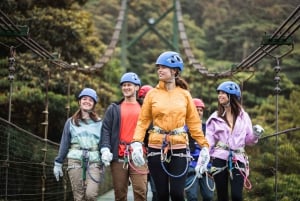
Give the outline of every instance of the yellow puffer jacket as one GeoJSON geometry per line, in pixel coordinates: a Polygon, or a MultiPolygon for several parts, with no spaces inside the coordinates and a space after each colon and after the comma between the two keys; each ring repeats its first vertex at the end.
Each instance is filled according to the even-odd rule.
{"type": "MultiPolygon", "coordinates": [[[[189,129],[191,135],[201,147],[209,147],[208,143],[204,136],[201,126],[201,121],[197,112],[191,96],[189,91],[183,89],[177,86],[175,89],[168,91],[164,88],[164,82],[160,81],[158,85],[153,89],[148,92],[144,100],[144,101],[135,132],[133,137],[133,141],[143,142],[147,129],[152,121],[154,126],[166,131],[172,131],[175,129],[184,127],[186,125],[189,129]]],[[[185,146],[189,143],[186,132],[168,136],[170,142],[173,147],[180,147],[185,146]]],[[[154,130],[149,132],[149,141],[148,146],[156,148],[161,146],[164,139],[165,135],[159,133],[154,130]]]]}

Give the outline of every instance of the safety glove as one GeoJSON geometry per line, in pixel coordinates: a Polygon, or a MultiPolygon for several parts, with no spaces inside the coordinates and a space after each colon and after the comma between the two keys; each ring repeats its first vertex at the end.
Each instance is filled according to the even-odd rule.
{"type": "Polygon", "coordinates": [[[201,178],[203,173],[207,171],[207,167],[210,160],[210,158],[209,151],[207,147],[203,147],[200,152],[196,167],[195,168],[195,172],[197,177],[200,178],[201,178]]]}
{"type": "Polygon", "coordinates": [[[145,163],[145,161],[143,155],[143,148],[142,143],[138,142],[134,142],[132,143],[131,144],[132,151],[131,154],[132,160],[134,164],[134,165],[139,167],[144,165],[145,163]]]}
{"type": "Polygon", "coordinates": [[[57,162],[55,162],[54,165],[54,170],[53,168],[54,175],[57,181],[59,181],[59,177],[63,177],[62,164],[57,162]]]}
{"type": "Polygon", "coordinates": [[[101,160],[106,167],[110,165],[111,160],[112,162],[113,155],[110,151],[109,148],[105,147],[103,149],[102,147],[100,151],[101,153],[101,160]]]}
{"type": "Polygon", "coordinates": [[[264,133],[264,129],[262,128],[263,127],[257,124],[253,126],[253,131],[254,135],[255,135],[260,138],[263,134],[264,133]]]}

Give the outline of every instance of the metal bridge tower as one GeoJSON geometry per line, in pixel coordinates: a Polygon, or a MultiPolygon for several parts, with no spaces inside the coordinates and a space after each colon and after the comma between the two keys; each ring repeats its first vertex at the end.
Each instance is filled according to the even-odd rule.
{"type": "MultiPolygon", "coordinates": [[[[127,57],[128,51],[128,49],[136,44],[146,33],[151,32],[152,32],[158,36],[165,45],[170,49],[179,52],[179,40],[178,19],[176,13],[176,0],[173,0],[173,5],[169,8],[157,19],[149,18],[151,19],[146,19],[142,13],[135,12],[140,17],[147,27],[145,28],[136,36],[130,41],[127,40],[128,33],[127,22],[128,10],[133,9],[127,4],[125,12],[124,23],[122,24],[121,41],[121,61],[125,69],[125,72],[128,67],[127,57]],[[156,28],[156,25],[163,19],[171,12],[173,12],[173,33],[172,42],[167,39],[161,34],[159,32],[156,28]]],[[[138,30],[135,32],[139,32],[138,30]]]]}

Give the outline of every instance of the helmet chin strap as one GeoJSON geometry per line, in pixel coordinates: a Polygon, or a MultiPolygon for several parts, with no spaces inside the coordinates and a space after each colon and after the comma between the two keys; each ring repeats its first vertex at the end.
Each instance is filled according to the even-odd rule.
{"type": "Polygon", "coordinates": [[[89,114],[93,112],[94,106],[93,108],[89,110],[83,109],[81,107],[81,111],[88,114],[88,118],[89,116],[89,114]]]}
{"type": "Polygon", "coordinates": [[[230,107],[230,95],[228,95],[229,100],[228,101],[226,104],[222,104],[223,108],[224,106],[224,111],[222,115],[220,116],[224,117],[226,113],[226,108],[230,107]]]}
{"type": "Polygon", "coordinates": [[[174,82],[174,78],[172,78],[163,82],[167,83],[173,83],[174,82]]]}
{"type": "Polygon", "coordinates": [[[125,100],[128,100],[126,101],[130,100],[130,99],[135,97],[136,99],[137,95],[136,96],[137,92],[136,90],[132,95],[128,96],[125,97],[124,95],[125,100]]]}
{"type": "Polygon", "coordinates": [[[87,113],[91,113],[92,112],[92,108],[91,110],[87,110],[83,109],[81,110],[87,113]]]}
{"type": "Polygon", "coordinates": [[[136,96],[134,94],[130,96],[127,96],[127,98],[132,98],[136,96]]]}
{"type": "Polygon", "coordinates": [[[175,72],[176,73],[172,73],[172,69],[170,69],[171,73],[171,78],[169,80],[163,81],[166,83],[173,83],[176,78],[179,77],[179,74],[175,72]]]}

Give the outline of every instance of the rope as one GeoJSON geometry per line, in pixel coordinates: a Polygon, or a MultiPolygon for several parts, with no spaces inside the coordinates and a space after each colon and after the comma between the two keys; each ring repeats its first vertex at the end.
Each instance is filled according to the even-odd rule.
{"type": "MultiPolygon", "coordinates": [[[[161,165],[164,171],[170,176],[176,178],[183,177],[181,176],[185,175],[188,169],[188,167],[189,161],[187,157],[186,161],[187,161],[185,170],[180,174],[178,175],[174,175],[169,172],[168,171],[165,166],[164,163],[164,161],[161,161],[161,165]]],[[[170,155],[170,159],[171,161],[171,157],[170,155]]]]}
{"type": "MultiPolygon", "coordinates": [[[[208,171],[205,172],[205,176],[206,184],[207,186],[210,191],[214,191],[215,189],[215,183],[213,178],[208,172],[208,171]],[[209,183],[209,177],[213,182],[213,186],[211,188],[211,185],[209,183]]],[[[187,190],[192,187],[195,182],[198,178],[196,174],[194,174],[192,181],[188,186],[183,189],[186,190],[187,190]]],[[[203,179],[203,177],[202,177],[198,179],[203,179]]]]}
{"type": "MultiPolygon", "coordinates": [[[[160,154],[161,156],[161,165],[164,171],[170,176],[176,178],[181,177],[186,174],[187,170],[188,172],[189,162],[189,158],[191,158],[191,157],[188,151],[187,152],[186,154],[181,153],[175,154],[174,154],[172,149],[171,146],[169,139],[170,134],[164,134],[164,139],[162,143],[162,146],[160,154]],[[181,174],[175,175],[171,174],[166,168],[164,164],[164,162],[170,163],[171,159],[172,156],[181,157],[186,157],[186,165],[185,169],[181,174]],[[167,158],[167,154],[170,147],[171,151],[169,158],[167,158]]],[[[147,155],[150,156],[152,155],[147,155]]]]}
{"type": "Polygon", "coordinates": [[[131,145],[126,145],[126,148],[124,152],[124,158],[123,167],[124,169],[128,169],[128,165],[136,172],[140,174],[143,174],[144,175],[149,173],[149,170],[143,171],[137,169],[131,162],[130,157],[131,153],[129,148],[130,146],[131,145]]]}
{"type": "MultiPolygon", "coordinates": [[[[190,158],[189,154],[182,154],[184,153],[174,154],[172,152],[168,160],[169,161],[165,161],[161,160],[161,165],[164,171],[170,176],[176,178],[183,176],[187,171],[188,170],[189,158],[190,158]],[[185,169],[182,173],[178,175],[174,175],[168,172],[165,166],[164,167],[164,162],[170,162],[171,160],[171,156],[182,157],[186,157],[187,159],[187,163],[185,164],[187,164],[185,169]]],[[[158,156],[156,155],[161,155],[161,159],[166,157],[162,156],[163,152],[162,151],[160,152],[152,152],[147,155],[147,157],[158,156]]]]}
{"type": "Polygon", "coordinates": [[[240,172],[244,179],[244,187],[249,190],[252,188],[252,183],[251,185],[250,179],[249,181],[246,171],[247,173],[247,168],[248,168],[249,171],[249,167],[241,168],[240,166],[239,168],[238,162],[235,158],[231,149],[228,158],[227,164],[223,167],[216,167],[212,166],[210,170],[210,172],[212,175],[213,176],[223,171],[227,168],[228,168],[229,174],[232,181],[233,178],[232,171],[234,168],[238,170],[240,172]]]}
{"type": "MultiPolygon", "coordinates": [[[[117,23],[115,26],[114,32],[110,43],[104,54],[99,60],[96,64],[88,68],[81,67],[77,67],[76,69],[77,71],[86,72],[93,72],[101,68],[102,67],[109,61],[113,54],[121,32],[123,23],[125,18],[127,4],[127,0],[122,0],[121,7],[118,18],[117,19],[117,23]]],[[[50,62],[66,70],[75,69],[75,67],[71,65],[64,61],[58,60],[53,56],[53,54],[48,51],[28,36],[19,36],[21,37],[16,37],[17,40],[38,55],[44,59],[50,60],[50,62]]],[[[2,29],[6,30],[19,32],[20,30],[19,29],[4,12],[0,10],[0,20],[3,24],[3,25],[2,29]]]]}
{"type": "Polygon", "coordinates": [[[102,183],[104,180],[105,169],[103,165],[100,165],[100,177],[99,181],[94,178],[90,173],[89,168],[88,171],[87,170],[89,177],[90,175],[91,180],[92,180],[96,183],[102,183]]]}
{"type": "Polygon", "coordinates": [[[294,127],[296,128],[292,128],[284,130],[283,131],[277,132],[273,134],[261,137],[260,140],[266,139],[272,137],[280,135],[289,133],[290,132],[300,130],[300,127],[294,127]]]}
{"type": "Polygon", "coordinates": [[[198,177],[197,178],[196,173],[193,177],[192,181],[188,186],[183,189],[186,190],[187,190],[192,187],[195,182],[196,181],[198,177]]]}
{"type": "MultiPolygon", "coordinates": [[[[270,53],[283,44],[262,44],[252,53],[241,62],[232,69],[225,72],[215,73],[208,72],[207,68],[200,63],[194,56],[190,45],[188,39],[185,29],[182,15],[180,1],[176,0],[175,7],[176,11],[176,15],[178,22],[178,26],[179,34],[186,57],[187,56],[189,63],[196,69],[204,76],[211,78],[220,78],[231,77],[235,74],[239,72],[247,70],[258,62],[268,54],[266,53],[270,53]]],[[[279,39],[286,40],[290,38],[300,27],[298,23],[297,23],[300,19],[299,15],[296,14],[300,11],[300,4],[282,24],[278,27],[276,31],[271,35],[270,40],[279,39]]]]}
{"type": "Polygon", "coordinates": [[[97,180],[91,175],[89,167],[90,167],[89,158],[89,154],[88,156],[89,151],[87,149],[83,149],[82,154],[82,182],[84,187],[86,187],[86,174],[87,172],[91,179],[92,180],[96,183],[102,183],[103,179],[101,178],[104,178],[104,169],[102,164],[100,167],[100,178],[101,179],[97,180]]]}

